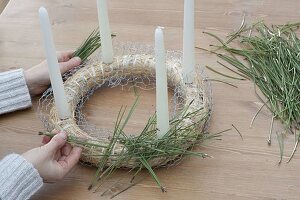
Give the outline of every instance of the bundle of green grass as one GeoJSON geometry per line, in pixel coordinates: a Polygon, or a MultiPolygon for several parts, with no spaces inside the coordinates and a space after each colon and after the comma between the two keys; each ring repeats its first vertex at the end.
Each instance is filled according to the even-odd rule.
{"type": "MultiPolygon", "coordinates": [[[[267,107],[273,114],[268,142],[271,145],[271,137],[274,119],[279,119],[284,125],[287,131],[295,134],[295,147],[288,161],[293,157],[299,141],[300,137],[299,129],[300,125],[300,40],[296,33],[299,27],[300,23],[296,23],[276,26],[267,26],[263,21],[247,26],[244,19],[238,30],[230,35],[224,40],[214,34],[206,32],[205,33],[215,38],[221,45],[210,45],[216,49],[209,51],[215,54],[229,64],[235,67],[237,71],[235,71],[224,64],[219,62],[224,67],[240,77],[232,77],[222,73],[226,77],[238,79],[249,79],[253,81],[255,85],[255,92],[258,98],[262,101],[263,105],[267,107]],[[263,93],[264,97],[258,94],[256,87],[263,93]],[[226,53],[219,53],[219,50],[224,50],[226,53]]],[[[282,137],[278,137],[279,144],[281,152],[281,163],[283,152],[283,144],[282,137]]]]}

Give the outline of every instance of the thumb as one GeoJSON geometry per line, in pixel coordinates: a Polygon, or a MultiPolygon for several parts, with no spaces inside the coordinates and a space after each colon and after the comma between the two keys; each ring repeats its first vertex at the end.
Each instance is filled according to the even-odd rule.
{"type": "Polygon", "coordinates": [[[62,73],[64,73],[77,66],[80,65],[81,61],[80,57],[74,57],[69,60],[65,62],[60,62],[59,64],[61,72],[62,73]]]}
{"type": "Polygon", "coordinates": [[[65,143],[66,143],[67,137],[66,133],[64,132],[60,132],[54,136],[50,141],[49,143],[44,146],[48,149],[48,150],[52,152],[56,152],[58,149],[62,148],[65,143]]]}

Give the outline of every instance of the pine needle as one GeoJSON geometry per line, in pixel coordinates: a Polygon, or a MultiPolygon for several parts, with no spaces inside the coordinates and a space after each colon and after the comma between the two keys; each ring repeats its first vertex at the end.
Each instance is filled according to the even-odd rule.
{"type": "Polygon", "coordinates": [[[279,164],[281,164],[283,158],[284,146],[284,140],[282,132],[281,134],[279,134],[276,132],[278,142],[280,153],[280,159],[278,163],[279,164]]]}
{"type": "Polygon", "coordinates": [[[207,68],[215,73],[219,74],[220,75],[225,76],[225,77],[237,80],[246,80],[243,78],[239,78],[228,75],[217,71],[212,68],[208,66],[205,67],[207,68]]]}
{"type": "Polygon", "coordinates": [[[210,79],[206,79],[204,80],[215,82],[219,82],[230,86],[236,88],[237,88],[239,87],[235,85],[222,80],[217,79],[213,79],[209,78],[210,79]]]}
{"type": "Polygon", "coordinates": [[[243,141],[243,137],[241,133],[236,127],[233,123],[232,126],[236,131],[237,131],[243,141]]]}

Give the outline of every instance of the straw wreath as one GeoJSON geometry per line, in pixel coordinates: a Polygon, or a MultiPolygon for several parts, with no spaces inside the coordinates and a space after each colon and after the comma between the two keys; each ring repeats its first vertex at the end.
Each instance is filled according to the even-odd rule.
{"type": "MultiPolygon", "coordinates": [[[[129,110],[128,115],[125,115],[126,111],[125,107],[121,108],[116,120],[114,130],[111,130],[112,136],[105,138],[96,136],[78,126],[77,113],[81,111],[78,105],[82,104],[82,100],[89,96],[96,89],[101,89],[101,87],[107,87],[107,83],[112,82],[121,82],[125,80],[140,78],[155,77],[155,60],[152,54],[129,54],[116,56],[113,63],[109,64],[105,64],[96,59],[85,62],[81,68],[76,70],[64,83],[65,90],[68,101],[73,117],[65,120],[59,119],[57,111],[53,103],[53,97],[49,99],[53,104],[47,104],[48,117],[44,122],[49,132],[43,132],[39,134],[53,136],[51,130],[64,130],[68,135],[67,141],[73,145],[83,147],[83,152],[80,160],[98,167],[96,174],[92,181],[90,189],[100,180],[104,179],[114,172],[118,168],[129,168],[135,172],[133,178],[145,167],[161,189],[164,190],[158,178],[155,174],[153,169],[159,167],[172,165],[172,163],[181,159],[183,155],[190,155],[204,157],[208,157],[205,153],[189,151],[189,149],[197,143],[209,138],[219,137],[219,134],[211,135],[205,133],[205,127],[210,116],[211,104],[211,98],[207,89],[207,83],[200,73],[196,73],[193,84],[185,84],[182,75],[181,59],[168,59],[166,63],[167,67],[168,87],[174,90],[181,99],[181,103],[174,116],[170,121],[170,130],[161,138],[157,138],[156,118],[156,114],[150,117],[143,130],[138,136],[129,136],[129,133],[125,134],[124,130],[139,101],[138,97],[129,110]]],[[[41,103],[48,101],[51,94],[51,89],[45,92],[44,97],[41,98],[41,103]]],[[[94,37],[98,38],[97,33],[93,32],[94,37]]],[[[88,57],[90,53],[88,52],[84,57],[88,57]]],[[[83,45],[82,50],[88,48],[83,45]]],[[[84,45],[91,45],[91,42],[84,45]]],[[[93,36],[88,38],[93,40],[93,36]]]]}

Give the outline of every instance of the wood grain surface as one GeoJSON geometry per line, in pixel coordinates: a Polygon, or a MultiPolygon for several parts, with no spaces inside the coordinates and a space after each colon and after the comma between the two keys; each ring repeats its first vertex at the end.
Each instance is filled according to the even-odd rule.
{"type": "MultiPolygon", "coordinates": [[[[254,199],[300,199],[300,153],[297,153],[291,163],[278,166],[279,152],[276,134],[273,134],[272,147],[266,144],[271,118],[271,113],[264,109],[257,118],[253,127],[249,128],[251,119],[261,105],[254,93],[252,82],[231,81],[239,87],[235,88],[219,83],[213,83],[213,111],[209,131],[216,132],[230,128],[233,123],[242,133],[244,140],[242,140],[234,129],[224,134],[221,141],[209,142],[197,150],[205,152],[214,157],[210,159],[201,159],[193,157],[187,157],[180,165],[167,169],[158,169],[157,173],[163,185],[168,189],[168,193],[161,193],[150,176],[143,172],[139,183],[113,199],[254,199]]],[[[0,16],[0,72],[21,67],[27,69],[45,59],[43,44],[38,19],[38,8],[42,5],[47,8],[51,19],[57,51],[75,49],[97,25],[96,1],[68,0],[63,1],[55,0],[11,0],[0,16]]],[[[116,42],[133,42],[149,44],[154,44],[154,28],[159,25],[165,27],[166,49],[182,49],[183,0],[108,0],[109,14],[112,32],[117,32],[116,42]]],[[[196,0],[196,45],[205,48],[216,41],[201,33],[206,30],[224,36],[239,27],[244,13],[249,24],[263,18],[270,24],[280,24],[299,21],[300,17],[300,0],[196,0]]],[[[95,171],[95,168],[78,165],[65,179],[55,184],[46,184],[32,199],[55,200],[107,199],[116,191],[128,183],[129,178],[126,171],[120,170],[100,188],[96,194],[86,190],[95,171]],[[112,191],[101,196],[106,190],[113,187],[112,191]]],[[[44,129],[36,113],[36,97],[33,108],[0,116],[0,158],[11,152],[21,153],[29,149],[41,145],[41,139],[36,133],[44,129]]],[[[132,92],[116,88],[112,90],[105,89],[97,91],[85,108],[89,120],[98,125],[111,125],[115,120],[119,106],[124,103],[129,104],[133,101],[132,92]]],[[[140,106],[129,128],[133,130],[141,126],[145,118],[155,109],[154,92],[143,92],[143,102],[140,106]]],[[[216,64],[217,57],[197,50],[197,60],[202,66],[209,65],[220,71],[225,70],[216,64]]],[[[284,162],[291,151],[294,143],[294,136],[288,134],[285,141],[284,162]]],[[[275,122],[274,133],[282,131],[281,123],[275,122]]],[[[209,77],[225,79],[208,71],[209,77]]]]}

